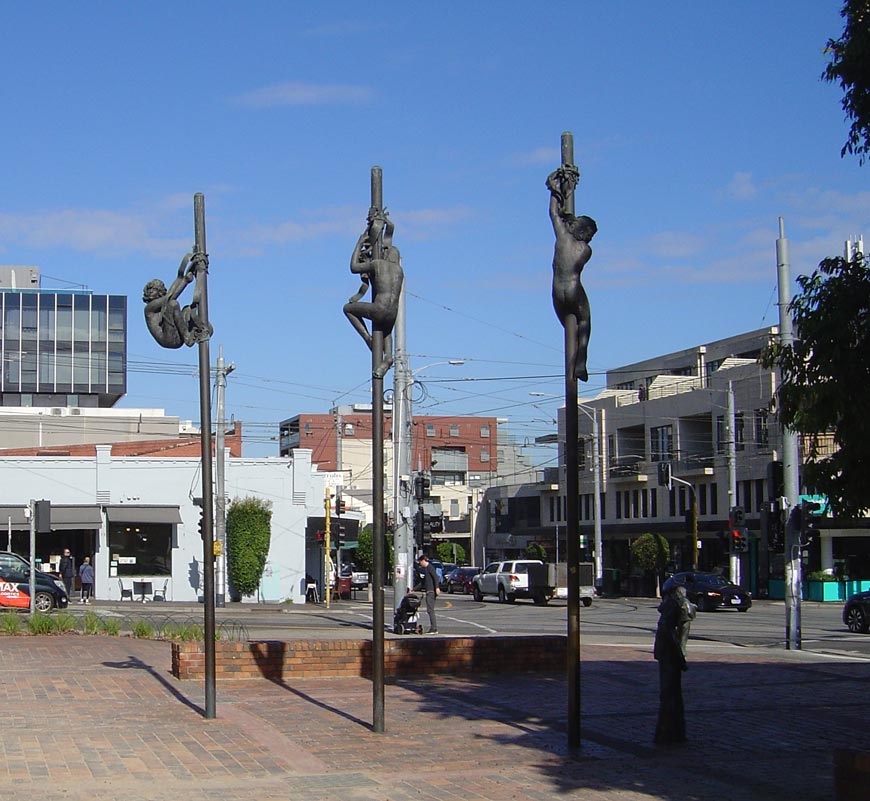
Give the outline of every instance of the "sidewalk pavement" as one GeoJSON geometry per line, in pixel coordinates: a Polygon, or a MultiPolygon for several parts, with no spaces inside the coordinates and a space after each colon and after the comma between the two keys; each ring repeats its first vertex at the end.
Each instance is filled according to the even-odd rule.
{"type": "Polygon", "coordinates": [[[0,637],[0,777],[4,798],[46,801],[155,800],[265,801],[290,799],[344,801],[500,801],[510,799],[550,799],[708,801],[811,801],[834,798],[832,752],[837,746],[870,750],[868,661],[802,653],[691,642],[684,691],[690,745],[666,748],[652,745],[657,710],[658,674],[649,647],[582,645],[582,749],[571,754],[566,747],[566,689],[563,675],[445,676],[389,681],[385,701],[386,733],[371,732],[372,684],[364,679],[255,680],[217,683],[216,720],[203,719],[203,684],[177,681],[169,673],[170,647],[162,641],[66,635],[45,637],[0,637]]]}

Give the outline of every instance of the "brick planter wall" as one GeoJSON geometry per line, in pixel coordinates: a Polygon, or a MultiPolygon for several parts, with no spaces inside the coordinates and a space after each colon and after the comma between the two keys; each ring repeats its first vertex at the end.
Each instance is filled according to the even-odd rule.
{"type": "MultiPolygon", "coordinates": [[[[564,672],[566,656],[566,636],[457,637],[435,638],[410,636],[385,640],[385,676],[436,674],[539,672],[543,671],[564,672]]],[[[371,676],[371,640],[292,640],[282,641],[216,642],[215,671],[217,680],[260,678],[275,680],[312,677],[371,676]]],[[[172,643],[172,674],[180,679],[201,679],[205,676],[203,643],[172,643]]]]}

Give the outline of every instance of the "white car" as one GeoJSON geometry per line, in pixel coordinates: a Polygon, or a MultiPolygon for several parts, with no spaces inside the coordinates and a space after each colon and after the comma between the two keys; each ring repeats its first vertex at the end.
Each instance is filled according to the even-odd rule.
{"type": "Polygon", "coordinates": [[[518,598],[534,598],[540,593],[540,589],[534,587],[530,588],[529,577],[530,566],[544,564],[538,560],[508,560],[488,564],[481,573],[473,578],[473,593],[475,601],[481,601],[485,595],[496,595],[501,603],[507,602],[512,603],[518,598]]]}

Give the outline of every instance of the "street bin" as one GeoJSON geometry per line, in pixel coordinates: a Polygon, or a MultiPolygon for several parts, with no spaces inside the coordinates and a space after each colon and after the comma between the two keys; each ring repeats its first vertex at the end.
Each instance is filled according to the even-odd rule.
{"type": "Polygon", "coordinates": [[[339,598],[348,599],[351,597],[351,577],[338,577],[336,584],[336,594],[339,598]]]}

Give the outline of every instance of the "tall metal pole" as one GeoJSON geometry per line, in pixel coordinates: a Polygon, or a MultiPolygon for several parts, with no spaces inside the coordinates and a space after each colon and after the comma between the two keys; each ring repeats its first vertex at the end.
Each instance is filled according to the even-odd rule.
{"type": "MultiPolygon", "coordinates": [[[[203,335],[198,342],[202,473],[203,573],[205,684],[205,718],[215,719],[215,612],[214,575],[214,507],[212,457],[212,437],[209,338],[203,335]]],[[[205,207],[203,193],[195,193],[194,200],[195,245],[194,250],[196,290],[198,298],[198,314],[205,329],[209,331],[207,283],[208,266],[205,227],[205,207]]]]}
{"type": "MultiPolygon", "coordinates": [[[[568,315],[564,323],[565,341],[565,359],[566,503],[567,621],[567,664],[568,744],[570,748],[579,749],[581,741],[580,705],[581,695],[580,650],[579,541],[579,496],[578,439],[579,435],[578,412],[578,387],[574,372],[574,365],[569,356],[573,351],[577,336],[578,321],[575,315],[568,315]]],[[[567,132],[561,136],[561,159],[563,167],[574,167],[573,136],[567,132]]],[[[574,201],[573,188],[567,185],[563,187],[565,213],[574,214],[574,201]]]]}
{"type": "Polygon", "coordinates": [[[36,570],[35,566],[36,550],[36,501],[31,499],[29,503],[29,556],[30,568],[29,572],[30,600],[29,611],[32,616],[36,611],[35,604],[36,570]]]}
{"type": "Polygon", "coordinates": [[[412,455],[412,416],[411,397],[412,379],[406,343],[405,291],[403,286],[400,296],[397,317],[394,329],[395,357],[394,368],[394,391],[392,428],[393,450],[393,497],[392,512],[394,523],[394,610],[398,608],[410,584],[410,574],[413,567],[413,547],[410,524],[411,486],[410,478],[412,455]]]}
{"type": "MultiPolygon", "coordinates": [[[[735,403],[732,382],[728,381],[726,406],[727,444],[727,457],[729,488],[729,509],[738,505],[736,462],[736,422],[735,403]]],[[[734,553],[733,548],[729,558],[730,576],[733,583],[739,584],[741,579],[740,570],[740,558],[738,554],[734,553]]],[[[729,540],[731,535],[729,531],[729,540]]]]}
{"type": "MultiPolygon", "coordinates": [[[[783,483],[786,502],[790,507],[785,528],[785,557],[786,579],[785,596],[787,649],[792,650],[801,650],[801,578],[799,508],[799,454],[797,433],[782,424],[781,428],[783,472],[783,483]]],[[[779,342],[784,348],[793,345],[793,325],[788,309],[791,287],[788,241],[785,235],[783,218],[779,217],[779,237],[776,243],[779,316],[780,326],[779,342]]]]}
{"type": "MultiPolygon", "coordinates": [[[[372,380],[373,426],[372,440],[373,488],[372,510],[373,516],[373,574],[372,578],[373,602],[372,665],[373,689],[373,731],[380,733],[384,731],[384,598],[385,542],[384,493],[384,409],[383,382],[384,332],[372,326],[372,380]]],[[[371,170],[371,207],[383,211],[382,169],[374,165],[371,170]]],[[[381,252],[375,254],[376,258],[383,258],[382,247],[372,242],[373,248],[380,248],[381,252]]]]}
{"type": "Polygon", "coordinates": [[[215,475],[217,492],[215,502],[215,539],[218,544],[216,606],[222,608],[226,606],[227,579],[226,568],[226,502],[225,479],[225,399],[226,377],[235,368],[232,364],[227,368],[224,362],[222,346],[219,347],[216,375],[216,410],[217,416],[215,436],[215,475]]]}
{"type": "Polygon", "coordinates": [[[593,453],[593,467],[594,475],[593,480],[594,496],[593,501],[594,523],[594,553],[595,575],[595,587],[600,592],[603,585],[603,545],[601,511],[601,478],[600,455],[600,432],[597,408],[591,408],[592,413],[593,453]]]}

